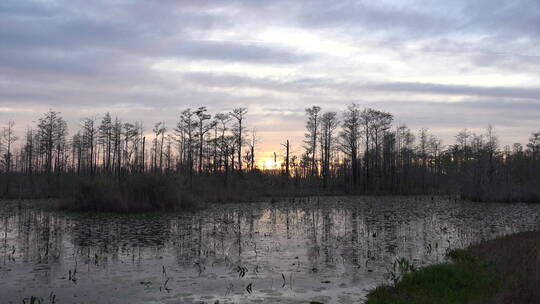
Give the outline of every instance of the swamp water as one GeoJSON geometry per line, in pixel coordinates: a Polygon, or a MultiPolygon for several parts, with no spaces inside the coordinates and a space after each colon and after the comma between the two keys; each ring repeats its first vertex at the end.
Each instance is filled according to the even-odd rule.
{"type": "Polygon", "coordinates": [[[540,205],[511,204],[479,204],[444,198],[399,198],[340,197],[313,199],[309,202],[290,202],[215,205],[206,210],[191,214],[103,215],[70,214],[17,207],[17,203],[0,201],[0,303],[30,303],[30,296],[43,297],[43,303],[306,303],[313,301],[324,303],[361,303],[368,291],[387,280],[389,269],[397,258],[405,258],[420,266],[444,261],[446,250],[507,234],[540,228],[540,205]]]}

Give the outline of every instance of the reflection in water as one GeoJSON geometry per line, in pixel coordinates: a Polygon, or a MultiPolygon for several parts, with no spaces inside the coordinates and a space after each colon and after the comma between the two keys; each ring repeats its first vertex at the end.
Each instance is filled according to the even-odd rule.
{"type": "Polygon", "coordinates": [[[0,210],[2,245],[2,263],[0,269],[0,294],[6,303],[22,303],[23,298],[31,296],[47,297],[51,292],[64,302],[105,303],[145,303],[154,302],[179,303],[200,302],[213,303],[269,301],[279,299],[283,302],[303,302],[310,300],[347,303],[360,301],[369,289],[385,281],[386,268],[397,258],[405,257],[420,266],[442,261],[448,248],[463,247],[471,243],[514,232],[539,228],[540,206],[530,205],[479,204],[456,202],[452,200],[419,200],[412,198],[324,198],[325,202],[227,205],[217,206],[195,214],[107,215],[69,214],[17,208],[6,202],[0,210]]]}

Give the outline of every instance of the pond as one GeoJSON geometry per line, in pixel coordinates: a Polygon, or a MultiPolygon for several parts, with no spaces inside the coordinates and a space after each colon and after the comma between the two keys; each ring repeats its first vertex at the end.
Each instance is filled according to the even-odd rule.
{"type": "Polygon", "coordinates": [[[0,202],[0,293],[3,303],[29,303],[32,296],[42,298],[44,303],[303,303],[311,301],[326,303],[360,303],[369,290],[388,280],[389,269],[397,258],[405,258],[420,266],[444,261],[446,252],[450,249],[512,233],[540,228],[540,205],[512,204],[480,204],[460,201],[450,197],[314,197],[271,203],[213,205],[203,211],[188,214],[182,213],[128,215],[97,215],[62,213],[21,207],[12,202],[0,202]]]}

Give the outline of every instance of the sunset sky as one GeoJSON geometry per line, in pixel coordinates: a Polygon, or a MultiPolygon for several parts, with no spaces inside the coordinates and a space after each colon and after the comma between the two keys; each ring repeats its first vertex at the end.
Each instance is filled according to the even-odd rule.
{"type": "Polygon", "coordinates": [[[396,123],[405,123],[414,130],[424,127],[443,138],[445,144],[452,144],[455,133],[465,127],[479,131],[491,123],[502,143],[525,142],[531,132],[540,130],[540,0],[374,1],[285,0],[281,1],[187,0],[140,1],[92,0],[41,1],[1,0],[0,5],[0,126],[13,119],[20,134],[49,108],[60,111],[74,130],[82,117],[101,115],[108,111],[124,120],[144,122],[148,132],[155,122],[163,120],[172,129],[182,108],[204,106],[214,113],[242,106],[250,109],[246,121],[248,128],[255,127],[260,138],[260,154],[281,150],[279,143],[288,138],[292,141],[294,151],[299,152],[304,128],[304,108],[316,104],[326,110],[341,111],[351,102],[394,113],[396,123]]]}

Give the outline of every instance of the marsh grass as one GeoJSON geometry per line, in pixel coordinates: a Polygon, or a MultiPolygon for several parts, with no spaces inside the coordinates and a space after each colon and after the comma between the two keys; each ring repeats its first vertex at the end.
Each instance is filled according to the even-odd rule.
{"type": "MultiPolygon", "coordinates": [[[[21,199],[39,199],[48,204],[39,204],[46,209],[88,212],[111,212],[115,213],[182,210],[191,210],[203,208],[207,203],[218,203],[268,201],[274,202],[292,198],[291,203],[302,202],[310,203],[310,197],[317,197],[343,195],[375,195],[420,194],[424,192],[411,190],[403,193],[399,191],[364,190],[360,187],[353,187],[339,180],[328,181],[324,186],[318,178],[287,177],[258,170],[240,172],[231,172],[226,177],[223,173],[213,174],[199,174],[192,177],[182,172],[169,171],[161,172],[124,172],[117,174],[80,175],[70,172],[48,176],[43,174],[37,174],[29,176],[22,173],[13,173],[8,177],[0,175],[0,184],[8,181],[12,186],[9,193],[0,191],[0,198],[21,199]]],[[[453,188],[429,194],[441,194],[458,193],[453,188]]]]}
{"type": "Polygon", "coordinates": [[[519,202],[526,203],[540,203],[540,182],[533,180],[531,181],[524,181],[518,184],[509,184],[501,183],[490,185],[477,185],[473,183],[466,183],[461,190],[461,198],[477,202],[494,202],[515,203],[519,202]]]}
{"type": "Polygon", "coordinates": [[[74,176],[61,182],[65,185],[62,191],[53,193],[59,200],[58,209],[69,211],[125,213],[129,212],[172,211],[193,210],[202,208],[208,203],[227,203],[234,202],[275,201],[289,197],[294,197],[300,200],[311,195],[330,195],[338,193],[343,193],[342,189],[329,187],[324,192],[316,186],[309,184],[298,185],[294,179],[286,180],[279,176],[270,175],[255,171],[232,175],[225,186],[223,182],[223,177],[208,175],[195,176],[191,184],[188,177],[176,174],[149,173],[121,176],[108,176],[82,177],[74,176]]]}
{"type": "Polygon", "coordinates": [[[370,292],[366,304],[423,304],[434,303],[443,304],[488,303],[504,304],[517,303],[524,304],[540,303],[540,232],[525,232],[481,243],[464,250],[453,250],[447,254],[454,262],[429,266],[410,272],[405,273],[400,280],[392,285],[381,286],[370,292]]]}
{"type": "Polygon", "coordinates": [[[394,284],[396,284],[402,279],[404,275],[408,273],[416,271],[416,267],[408,260],[404,258],[400,258],[395,260],[391,268],[387,269],[388,273],[388,277],[390,281],[394,284]]]}
{"type": "Polygon", "coordinates": [[[134,175],[122,179],[106,178],[97,178],[90,180],[80,180],[69,194],[61,200],[59,205],[60,209],[71,211],[114,212],[140,212],[188,209],[193,207],[194,202],[188,193],[182,192],[175,179],[167,177],[163,175],[134,175]]]}
{"type": "Polygon", "coordinates": [[[368,295],[367,304],[404,304],[408,303],[423,304],[433,303],[446,304],[481,303],[489,299],[493,292],[499,285],[499,279],[487,266],[477,262],[463,261],[457,261],[452,264],[442,264],[429,266],[416,271],[405,273],[399,282],[391,286],[382,286],[377,288],[368,295]]]}

